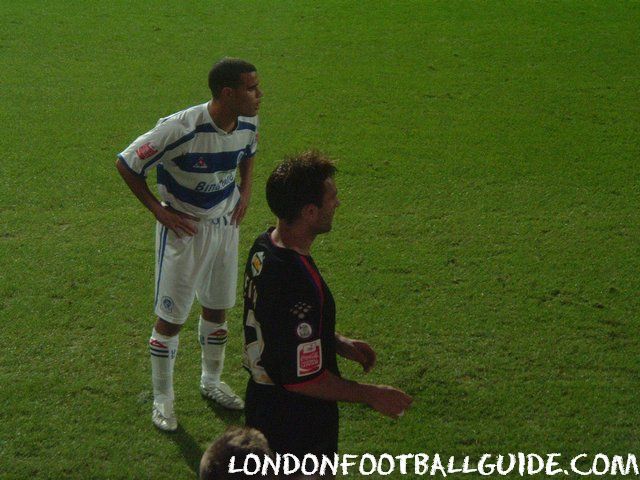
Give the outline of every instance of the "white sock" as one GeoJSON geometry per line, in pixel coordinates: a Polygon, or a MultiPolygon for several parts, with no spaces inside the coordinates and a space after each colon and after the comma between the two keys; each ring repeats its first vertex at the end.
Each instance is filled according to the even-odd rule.
{"type": "Polygon", "coordinates": [[[172,407],[174,399],[173,380],[173,372],[179,341],[179,335],[169,337],[159,334],[154,327],[149,343],[150,354],[152,369],[152,379],[155,403],[172,407]]]}
{"type": "Polygon", "coordinates": [[[199,338],[202,349],[202,373],[201,380],[203,384],[212,383],[219,383],[224,363],[225,351],[228,330],[226,321],[223,323],[216,323],[204,320],[200,315],[199,324],[199,338]]]}

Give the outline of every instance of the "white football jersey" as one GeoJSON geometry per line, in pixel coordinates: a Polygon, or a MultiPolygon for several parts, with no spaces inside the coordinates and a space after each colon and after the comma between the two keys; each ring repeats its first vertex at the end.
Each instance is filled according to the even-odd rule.
{"type": "Polygon", "coordinates": [[[153,129],[139,137],[117,156],[134,174],[146,177],[151,168],[156,167],[158,188],[161,199],[178,210],[204,219],[224,216],[232,211],[239,197],[235,181],[237,167],[240,161],[255,155],[257,149],[258,117],[238,117],[237,128],[229,133],[217,127],[211,118],[206,103],[183,110],[160,120],[153,129]]]}

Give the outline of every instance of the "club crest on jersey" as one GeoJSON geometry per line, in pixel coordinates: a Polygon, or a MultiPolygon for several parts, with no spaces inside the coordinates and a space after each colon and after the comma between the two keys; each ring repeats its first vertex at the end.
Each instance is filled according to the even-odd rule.
{"type": "Polygon", "coordinates": [[[136,151],[136,155],[142,160],[146,159],[158,153],[158,151],[151,143],[147,143],[139,147],[136,151]]]}
{"type": "Polygon", "coordinates": [[[311,336],[313,331],[311,326],[310,324],[305,322],[300,322],[296,328],[296,334],[299,338],[303,339],[307,339],[311,336]]]}
{"type": "Polygon", "coordinates": [[[169,297],[167,296],[163,296],[161,300],[161,308],[165,311],[169,313],[171,313],[173,309],[174,304],[173,300],[169,297]]]}
{"type": "Polygon", "coordinates": [[[312,306],[303,302],[298,302],[290,309],[290,313],[291,313],[296,317],[301,320],[305,318],[307,313],[312,309],[312,306]]]}
{"type": "Polygon", "coordinates": [[[319,372],[322,367],[322,352],[320,339],[298,345],[297,350],[297,376],[300,377],[307,376],[319,372]]]}
{"type": "Polygon", "coordinates": [[[261,273],[263,265],[264,256],[264,252],[260,251],[262,252],[256,252],[253,256],[251,260],[251,267],[252,273],[254,277],[258,276],[261,273]]]}
{"type": "Polygon", "coordinates": [[[194,168],[201,169],[207,169],[208,167],[208,166],[204,158],[205,157],[199,157],[197,161],[194,165],[194,168]]]}

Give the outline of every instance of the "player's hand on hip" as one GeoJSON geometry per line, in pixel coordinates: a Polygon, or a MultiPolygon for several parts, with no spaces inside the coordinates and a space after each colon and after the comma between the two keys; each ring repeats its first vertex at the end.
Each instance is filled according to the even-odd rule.
{"type": "Polygon", "coordinates": [[[402,391],[393,387],[382,385],[374,385],[372,389],[372,394],[369,399],[369,404],[372,408],[381,413],[392,418],[398,418],[403,415],[406,409],[409,408],[413,400],[411,397],[402,391]]]}
{"type": "Polygon", "coordinates": [[[231,225],[239,226],[243,219],[246,214],[248,208],[249,202],[249,196],[247,195],[241,194],[240,198],[237,203],[233,211],[231,219],[231,225]]]}
{"type": "Polygon", "coordinates": [[[198,218],[178,211],[168,206],[162,206],[164,207],[155,214],[158,221],[171,230],[180,238],[184,235],[192,236],[197,233],[197,226],[198,218]]]}

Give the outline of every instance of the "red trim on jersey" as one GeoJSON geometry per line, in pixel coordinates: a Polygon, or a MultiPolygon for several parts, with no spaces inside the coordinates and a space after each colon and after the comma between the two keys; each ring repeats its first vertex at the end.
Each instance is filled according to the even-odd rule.
{"type": "Polygon", "coordinates": [[[315,285],[319,297],[320,303],[320,319],[319,330],[318,337],[319,335],[321,338],[323,319],[324,294],[324,290],[322,285],[322,281],[318,272],[313,267],[309,262],[305,256],[299,255],[300,259],[310,275],[312,280],[315,285]]]}
{"type": "Polygon", "coordinates": [[[292,384],[285,384],[282,386],[290,390],[294,390],[298,387],[316,382],[320,380],[325,377],[328,373],[328,370],[324,369],[321,374],[314,378],[303,382],[292,384]]]}
{"type": "Polygon", "coordinates": [[[306,268],[311,276],[319,295],[321,303],[321,309],[324,303],[324,292],[321,279],[318,273],[312,266],[306,258],[306,257],[300,254],[300,258],[306,268]]]}

